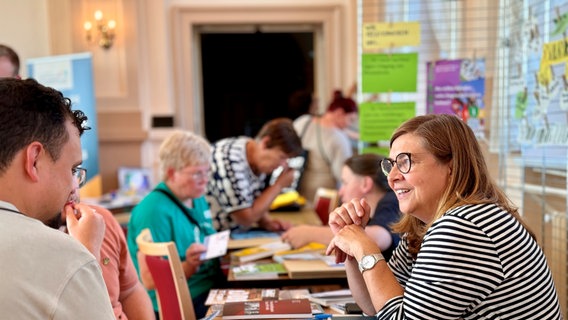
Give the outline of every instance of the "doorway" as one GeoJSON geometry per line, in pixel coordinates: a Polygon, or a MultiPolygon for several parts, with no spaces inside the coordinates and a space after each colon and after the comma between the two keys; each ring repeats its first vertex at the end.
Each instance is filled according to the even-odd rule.
{"type": "Polygon", "coordinates": [[[205,130],[205,134],[210,143],[226,137],[244,135],[254,137],[263,124],[269,120],[278,117],[295,117],[293,110],[288,109],[288,99],[293,92],[300,90],[314,91],[314,32],[263,32],[259,30],[255,32],[241,33],[200,33],[203,106],[205,130]]]}

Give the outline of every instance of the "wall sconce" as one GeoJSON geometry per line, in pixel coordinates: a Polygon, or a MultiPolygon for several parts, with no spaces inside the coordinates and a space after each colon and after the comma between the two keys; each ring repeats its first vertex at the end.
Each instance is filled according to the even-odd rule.
{"type": "MultiPolygon", "coordinates": [[[[96,36],[98,40],[98,44],[101,48],[108,49],[113,45],[115,34],[115,30],[116,24],[115,20],[110,20],[106,21],[103,19],[103,15],[102,11],[98,10],[94,13],[95,24],[95,28],[96,36]]],[[[86,40],[89,42],[94,41],[92,33],[93,25],[89,20],[84,23],[84,27],[86,34],[86,40]]]]}

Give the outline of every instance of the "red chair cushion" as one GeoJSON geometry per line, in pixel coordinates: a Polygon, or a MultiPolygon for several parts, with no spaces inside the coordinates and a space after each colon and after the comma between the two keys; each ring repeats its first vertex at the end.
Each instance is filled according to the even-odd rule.
{"type": "Polygon", "coordinates": [[[319,217],[322,222],[323,226],[328,224],[329,217],[330,199],[328,198],[323,197],[319,197],[317,202],[315,205],[315,210],[319,217]]]}
{"type": "Polygon", "coordinates": [[[175,285],[170,265],[168,260],[162,257],[150,256],[146,256],[146,261],[154,282],[155,287],[159,297],[159,302],[162,314],[162,320],[177,320],[181,319],[181,314],[179,302],[177,297],[175,285]]]}

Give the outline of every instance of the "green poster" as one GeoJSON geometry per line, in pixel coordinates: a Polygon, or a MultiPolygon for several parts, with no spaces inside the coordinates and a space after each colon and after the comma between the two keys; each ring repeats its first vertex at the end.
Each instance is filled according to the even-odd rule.
{"type": "Polygon", "coordinates": [[[407,53],[405,54],[362,54],[362,92],[367,93],[407,92],[416,92],[417,88],[417,77],[418,53],[407,53]]]}
{"type": "Polygon", "coordinates": [[[359,124],[360,140],[364,142],[389,141],[393,132],[402,122],[415,116],[416,115],[415,102],[383,103],[368,102],[359,104],[359,124]]]}
{"type": "Polygon", "coordinates": [[[386,157],[390,156],[389,155],[389,148],[385,147],[369,146],[365,146],[367,147],[363,147],[361,151],[362,154],[371,153],[376,154],[386,157]]]}

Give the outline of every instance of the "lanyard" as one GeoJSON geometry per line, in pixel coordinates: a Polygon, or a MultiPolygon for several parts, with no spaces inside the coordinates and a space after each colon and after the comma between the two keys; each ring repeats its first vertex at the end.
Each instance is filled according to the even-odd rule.
{"type": "Polygon", "coordinates": [[[172,195],[166,191],[161,189],[155,189],[152,191],[156,191],[164,194],[165,195],[181,209],[184,214],[188,219],[191,223],[195,225],[201,230],[201,226],[200,225],[183,204],[176,198],[172,195]]]}

